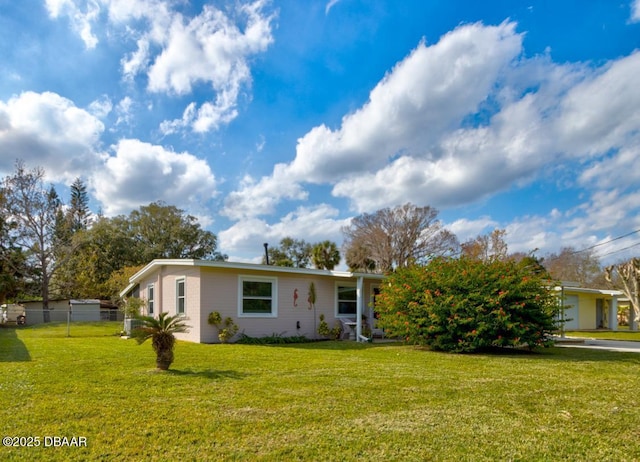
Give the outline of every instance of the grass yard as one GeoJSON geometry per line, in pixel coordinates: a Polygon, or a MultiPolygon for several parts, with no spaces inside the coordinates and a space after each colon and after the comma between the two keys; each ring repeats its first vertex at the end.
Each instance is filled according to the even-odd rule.
{"type": "Polygon", "coordinates": [[[0,412],[3,436],[40,438],[40,447],[1,447],[0,460],[88,460],[203,461],[230,460],[285,461],[365,460],[386,461],[484,461],[509,460],[626,461],[640,460],[640,354],[553,347],[536,354],[455,355],[431,352],[397,344],[332,342],[279,346],[178,344],[172,371],[155,372],[155,356],[149,343],[140,345],[113,335],[122,328],[118,322],[72,325],[69,339],[64,325],[0,329],[0,412]],[[87,447],[44,447],[55,437],[86,437],[87,447]]]}
{"type": "Polygon", "coordinates": [[[597,331],[567,331],[564,335],[571,337],[589,338],[607,340],[613,340],[636,341],[640,342],[640,332],[638,331],[621,330],[617,331],[599,330],[597,331]]]}

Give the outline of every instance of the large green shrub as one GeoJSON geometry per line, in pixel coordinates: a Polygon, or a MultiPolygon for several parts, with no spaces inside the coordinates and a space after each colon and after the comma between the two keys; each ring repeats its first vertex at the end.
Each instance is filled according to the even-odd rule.
{"type": "Polygon", "coordinates": [[[557,329],[556,322],[559,307],[555,298],[548,289],[550,282],[538,267],[510,261],[497,261],[489,263],[462,258],[458,259],[434,259],[427,265],[400,269],[386,278],[376,302],[376,310],[379,315],[379,325],[385,329],[385,335],[401,337],[409,343],[428,346],[437,350],[460,352],[472,352],[493,347],[512,347],[525,345],[531,348],[550,345],[549,335],[557,329]]]}

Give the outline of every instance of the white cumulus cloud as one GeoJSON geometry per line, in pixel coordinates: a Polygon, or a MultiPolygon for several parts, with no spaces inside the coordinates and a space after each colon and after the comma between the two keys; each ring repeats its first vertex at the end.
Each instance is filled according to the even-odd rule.
{"type": "Polygon", "coordinates": [[[223,10],[206,3],[199,14],[189,17],[180,12],[174,2],[159,0],[46,0],[51,18],[68,17],[74,30],[80,35],[88,48],[95,48],[98,43],[95,28],[112,26],[119,29],[136,46],[121,59],[123,77],[133,83],[141,74],[146,80],[149,92],[183,96],[192,94],[197,87],[209,87],[212,98],[197,107],[196,103],[189,104],[180,118],[170,119],[160,127],[165,134],[185,129],[201,132],[215,130],[236,117],[238,100],[243,92],[250,88],[251,76],[249,61],[252,57],[266,50],[273,40],[271,31],[274,14],[266,12],[268,1],[238,2],[233,9],[223,10]]]}
{"type": "Polygon", "coordinates": [[[99,41],[92,29],[92,23],[97,20],[100,12],[100,7],[99,2],[88,1],[60,0],[46,0],[46,6],[50,16],[54,19],[64,15],[68,17],[72,28],[81,38],[84,43],[86,48],[90,49],[95,48],[99,41]]]}
{"type": "Polygon", "coordinates": [[[284,216],[278,223],[270,224],[266,220],[253,217],[242,218],[229,228],[218,233],[220,247],[224,252],[229,253],[231,259],[239,259],[233,254],[256,255],[251,261],[259,262],[264,252],[263,243],[267,242],[273,246],[277,246],[282,238],[291,237],[313,243],[329,239],[341,246],[342,240],[341,228],[349,223],[350,219],[340,219],[338,210],[328,204],[321,204],[316,206],[300,207],[284,216]]]}
{"type": "Polygon", "coordinates": [[[221,214],[235,220],[262,215],[268,215],[273,213],[277,204],[284,199],[295,200],[304,200],[309,196],[298,183],[290,181],[282,172],[282,166],[276,166],[273,176],[264,177],[257,181],[247,175],[241,182],[239,190],[231,192],[226,198],[221,214]]]}
{"type": "Polygon", "coordinates": [[[98,150],[100,137],[104,130],[104,124],[91,113],[75,106],[73,102],[55,93],[49,92],[40,93],[32,92],[25,92],[6,101],[0,101],[0,152],[6,153],[0,158],[0,171],[11,172],[16,159],[21,159],[30,167],[38,166],[43,167],[49,177],[65,181],[73,180],[77,176],[83,176],[85,172],[92,169],[102,161],[98,150]]]}
{"type": "MultiPolygon", "coordinates": [[[[368,212],[410,201],[442,208],[471,203],[543,177],[558,168],[562,169],[571,183],[591,181],[590,190],[614,186],[615,176],[610,159],[614,161],[618,176],[634,182],[640,139],[640,87],[634,83],[640,72],[640,51],[599,66],[582,63],[554,63],[548,55],[523,57],[522,34],[516,33],[516,23],[506,22],[498,26],[463,25],[445,35],[434,45],[422,43],[394,67],[372,90],[368,100],[357,110],[344,116],[339,127],[333,129],[323,124],[312,128],[298,140],[295,158],[289,163],[277,165],[271,177],[264,178],[259,184],[267,184],[277,177],[290,188],[295,184],[316,183],[332,185],[334,196],[347,198],[356,212],[368,212]],[[579,172],[571,178],[568,168],[575,162],[588,163],[581,180],[579,172]]],[[[251,197],[258,184],[244,184],[242,196],[251,197]]],[[[291,197],[283,194],[271,197],[270,208],[291,197]]]]}
{"type": "Polygon", "coordinates": [[[640,22],[640,0],[632,0],[631,5],[631,16],[630,18],[631,22],[640,22]]]}
{"type": "Polygon", "coordinates": [[[390,72],[370,93],[369,100],[362,108],[344,117],[340,129],[333,130],[323,125],[314,128],[298,141],[296,157],[289,167],[291,175],[313,182],[333,181],[362,170],[384,167],[389,158],[401,153],[425,154],[424,150],[438,140],[443,132],[459,126],[465,116],[476,111],[481,103],[486,100],[500,75],[521,51],[522,36],[515,32],[515,24],[507,22],[500,25],[487,27],[480,24],[462,26],[441,38],[439,42],[432,46],[422,43],[406,58],[396,65],[390,72]]]}
{"type": "Polygon", "coordinates": [[[107,159],[103,168],[95,171],[91,179],[91,185],[95,192],[95,197],[103,204],[105,214],[110,216],[128,212],[143,205],[160,200],[187,210],[200,208],[201,204],[206,204],[216,193],[216,180],[207,162],[186,152],[177,153],[160,146],[147,143],[134,139],[120,140],[114,148],[115,154],[107,159]]]}

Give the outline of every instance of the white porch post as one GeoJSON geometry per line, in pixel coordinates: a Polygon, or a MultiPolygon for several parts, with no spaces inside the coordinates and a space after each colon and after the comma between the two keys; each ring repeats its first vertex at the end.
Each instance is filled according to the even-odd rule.
{"type": "Polygon", "coordinates": [[[609,328],[614,331],[618,331],[618,308],[617,303],[618,301],[617,296],[613,296],[610,303],[609,310],[609,328]]]}
{"type": "Polygon", "coordinates": [[[158,273],[157,282],[158,280],[157,296],[155,293],[156,289],[154,289],[154,298],[158,300],[157,303],[154,299],[154,304],[157,308],[156,313],[154,313],[154,317],[158,317],[163,311],[163,272],[164,266],[160,265],[158,273]]]}
{"type": "Polygon", "coordinates": [[[364,302],[363,295],[364,297],[363,282],[363,277],[359,276],[357,280],[357,298],[356,329],[356,341],[360,343],[362,331],[362,316],[363,312],[364,302]]]}

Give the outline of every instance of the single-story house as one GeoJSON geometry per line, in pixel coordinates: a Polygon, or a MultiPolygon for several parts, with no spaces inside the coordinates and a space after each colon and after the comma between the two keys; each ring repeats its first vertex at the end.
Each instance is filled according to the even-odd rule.
{"type": "Polygon", "coordinates": [[[122,298],[138,297],[144,301],[143,314],[154,316],[161,312],[184,315],[190,328],[189,332],[175,335],[178,339],[202,343],[215,343],[219,341],[217,328],[208,323],[209,313],[218,312],[223,319],[230,317],[243,333],[251,337],[261,337],[273,335],[321,338],[317,333],[321,314],[330,327],[340,324],[353,339],[365,340],[364,334],[375,330],[375,318],[371,305],[384,276],[376,274],[284,267],[245,263],[183,259],[158,259],[151,262],[130,278],[130,283],[120,294],[122,298]]]}
{"type": "Polygon", "coordinates": [[[565,320],[563,330],[588,330],[603,329],[618,330],[618,302],[624,295],[620,290],[611,290],[582,288],[573,283],[565,282],[553,289],[558,293],[563,309],[560,316],[565,320]]]}
{"type": "MultiPolygon", "coordinates": [[[[246,263],[184,259],[158,259],[151,262],[130,278],[130,283],[119,295],[124,298],[137,297],[144,301],[141,314],[155,316],[162,312],[184,315],[190,328],[189,332],[176,335],[178,339],[201,343],[218,343],[218,329],[207,322],[211,312],[219,312],[222,319],[229,317],[239,328],[240,332],[252,337],[261,337],[273,335],[323,338],[317,333],[321,314],[329,326],[341,325],[344,333],[357,340],[366,340],[368,336],[378,333],[373,305],[384,276],[379,274],[283,267],[246,263]]],[[[618,300],[623,297],[622,291],[584,288],[565,282],[554,288],[564,309],[561,313],[565,330],[593,330],[601,328],[618,330],[618,300]]]]}

